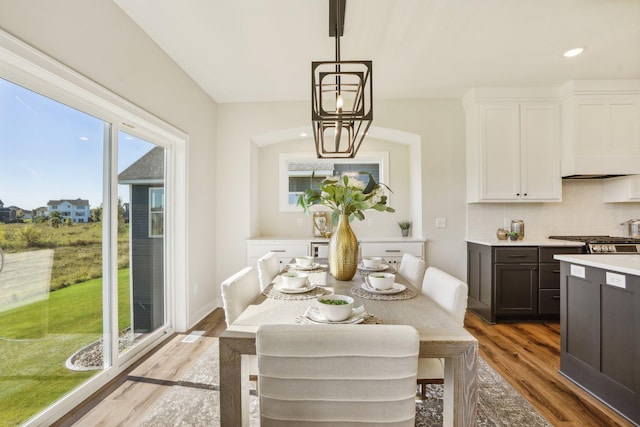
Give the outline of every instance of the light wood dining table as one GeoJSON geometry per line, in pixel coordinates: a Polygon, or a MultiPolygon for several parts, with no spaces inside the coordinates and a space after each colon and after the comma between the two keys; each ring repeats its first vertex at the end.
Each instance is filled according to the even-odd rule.
{"type": "MultiPolygon", "coordinates": [[[[350,289],[363,283],[363,276],[359,273],[350,281],[337,281],[327,272],[327,284],[323,287],[330,293],[354,296],[355,306],[363,305],[369,314],[373,315],[386,324],[410,325],[416,328],[420,335],[420,358],[443,358],[445,362],[443,426],[476,426],[477,386],[477,359],[478,343],[476,338],[457,324],[443,309],[396,273],[396,281],[416,291],[416,297],[402,300],[377,300],[361,298],[352,294],[350,289]]],[[[248,398],[249,394],[249,379],[246,355],[256,355],[255,341],[257,328],[265,324],[295,323],[297,318],[311,305],[316,304],[316,300],[285,300],[267,297],[261,294],[219,337],[220,383],[220,405],[221,427],[249,426],[248,398]]]]}

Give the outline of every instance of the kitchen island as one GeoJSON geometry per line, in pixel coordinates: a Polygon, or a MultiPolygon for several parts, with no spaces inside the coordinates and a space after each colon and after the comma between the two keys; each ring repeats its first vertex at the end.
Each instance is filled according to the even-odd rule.
{"type": "Polygon", "coordinates": [[[560,297],[561,343],[560,372],[564,375],[636,424],[640,424],[640,255],[555,255],[555,259],[561,261],[560,297]]]}

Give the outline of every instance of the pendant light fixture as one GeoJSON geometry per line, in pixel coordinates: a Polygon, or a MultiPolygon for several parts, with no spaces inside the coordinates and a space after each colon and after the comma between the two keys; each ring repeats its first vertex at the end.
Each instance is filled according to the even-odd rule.
{"type": "Polygon", "coordinates": [[[344,32],[344,14],[347,0],[329,0],[329,37],[335,37],[336,61],[312,62],[312,118],[317,158],[354,158],[372,122],[372,61],[340,61],[340,38],[344,32]]]}

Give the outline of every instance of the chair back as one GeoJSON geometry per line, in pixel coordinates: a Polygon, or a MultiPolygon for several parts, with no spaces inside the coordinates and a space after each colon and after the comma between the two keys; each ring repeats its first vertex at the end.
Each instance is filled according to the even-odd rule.
{"type": "Polygon", "coordinates": [[[421,259],[409,253],[405,253],[402,258],[400,266],[398,270],[399,274],[409,281],[413,285],[419,288],[421,286],[426,267],[426,263],[421,259]]]}
{"type": "Polygon", "coordinates": [[[261,292],[265,290],[280,271],[280,264],[275,252],[269,252],[258,260],[257,265],[261,292]]]}
{"type": "Polygon", "coordinates": [[[252,267],[245,267],[245,268],[226,279],[221,285],[221,291],[223,302],[223,306],[225,313],[225,319],[228,327],[241,314],[260,293],[260,289],[258,277],[256,270],[252,267]]]}
{"type": "Polygon", "coordinates": [[[422,285],[422,293],[428,296],[449,313],[456,321],[462,327],[467,306],[468,288],[466,283],[452,276],[445,272],[434,267],[428,267],[425,273],[422,285]]]}
{"type": "Polygon", "coordinates": [[[258,357],[261,422],[261,426],[356,426],[373,425],[396,426],[414,426],[417,364],[419,349],[419,335],[413,327],[402,325],[327,325],[282,324],[278,325],[263,325],[257,330],[256,349],[258,357]]]}

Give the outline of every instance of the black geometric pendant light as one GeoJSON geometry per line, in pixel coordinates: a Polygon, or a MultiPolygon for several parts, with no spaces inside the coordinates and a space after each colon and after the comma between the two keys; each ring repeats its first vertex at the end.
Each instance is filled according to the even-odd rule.
{"type": "Polygon", "coordinates": [[[327,62],[312,62],[312,119],[317,158],[354,158],[371,124],[373,116],[372,107],[372,61],[340,61],[340,38],[344,32],[344,14],[347,0],[329,0],[329,37],[335,37],[336,60],[327,62]]]}

